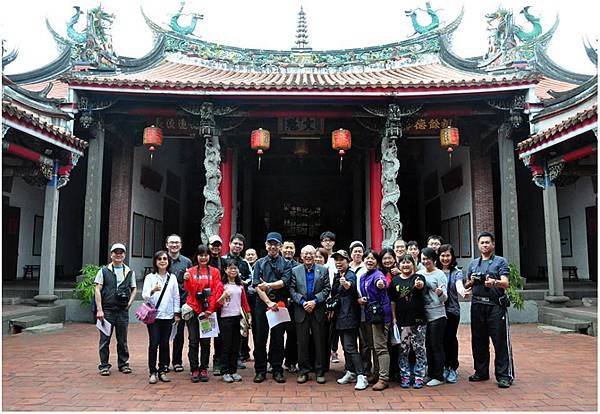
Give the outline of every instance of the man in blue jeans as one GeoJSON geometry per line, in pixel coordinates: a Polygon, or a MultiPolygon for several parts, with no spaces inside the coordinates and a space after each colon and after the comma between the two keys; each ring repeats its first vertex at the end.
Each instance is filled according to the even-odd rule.
{"type": "Polygon", "coordinates": [[[108,336],[100,331],[99,351],[100,363],[98,367],[101,375],[106,376],[110,375],[111,364],[109,362],[110,344],[113,329],[116,333],[118,361],[118,370],[126,375],[132,372],[128,362],[129,356],[127,341],[127,333],[129,321],[128,310],[133,302],[137,291],[135,275],[134,271],[124,264],[125,252],[125,246],[119,242],[111,246],[111,263],[101,268],[98,272],[95,279],[95,292],[96,318],[102,323],[109,322],[113,328],[108,336]]]}

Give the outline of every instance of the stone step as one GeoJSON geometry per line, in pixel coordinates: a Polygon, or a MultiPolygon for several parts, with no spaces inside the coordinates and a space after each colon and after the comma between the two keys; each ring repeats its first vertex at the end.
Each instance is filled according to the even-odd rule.
{"type": "Polygon", "coordinates": [[[48,323],[48,317],[39,315],[28,315],[26,316],[21,316],[10,320],[9,323],[12,327],[17,327],[20,329],[24,329],[48,323]]]}
{"type": "Polygon", "coordinates": [[[538,328],[544,330],[555,332],[560,334],[564,334],[577,333],[576,331],[556,326],[548,325],[539,325],[538,328]]]}
{"type": "Polygon", "coordinates": [[[587,334],[588,330],[591,326],[591,322],[576,319],[568,318],[559,318],[553,319],[552,324],[559,327],[569,329],[578,332],[587,334]]]}
{"type": "Polygon", "coordinates": [[[30,327],[23,330],[23,333],[36,334],[55,331],[65,328],[63,323],[46,323],[39,325],[30,327]]]}
{"type": "Polygon", "coordinates": [[[21,303],[22,299],[19,297],[3,297],[2,300],[2,304],[5,305],[17,305],[21,303]]]}

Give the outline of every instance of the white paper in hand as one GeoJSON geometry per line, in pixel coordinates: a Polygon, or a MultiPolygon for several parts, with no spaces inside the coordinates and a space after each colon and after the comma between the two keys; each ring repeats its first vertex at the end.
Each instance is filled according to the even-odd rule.
{"type": "Polygon", "coordinates": [[[291,321],[291,319],[288,310],[284,307],[280,307],[278,311],[267,310],[266,315],[268,322],[270,330],[271,329],[281,323],[291,321]]]}
{"type": "Polygon", "coordinates": [[[107,336],[111,336],[111,330],[112,326],[106,319],[102,320],[98,319],[96,325],[97,328],[103,333],[107,336]]]}
{"type": "Polygon", "coordinates": [[[206,338],[217,337],[219,334],[219,328],[217,320],[217,316],[216,313],[212,313],[208,318],[199,319],[200,338],[206,338]]]}

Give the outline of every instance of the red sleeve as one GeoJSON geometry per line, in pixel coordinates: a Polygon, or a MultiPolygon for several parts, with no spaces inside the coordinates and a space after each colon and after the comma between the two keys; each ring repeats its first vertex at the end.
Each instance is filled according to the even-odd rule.
{"type": "Polygon", "coordinates": [[[190,273],[190,277],[188,280],[184,280],[183,287],[188,293],[189,294],[193,294],[194,292],[192,291],[194,286],[193,276],[195,275],[195,269],[194,268],[190,268],[185,270],[190,273]]]}
{"type": "Polygon", "coordinates": [[[217,301],[219,297],[223,294],[224,288],[220,278],[220,273],[218,269],[212,267],[210,268],[211,276],[211,295],[209,301],[209,306],[208,311],[215,312],[220,305],[217,301]]]}
{"type": "Polygon", "coordinates": [[[245,291],[242,287],[241,296],[241,302],[242,308],[245,312],[250,313],[251,311],[251,309],[248,302],[247,297],[245,293],[245,291]]]}

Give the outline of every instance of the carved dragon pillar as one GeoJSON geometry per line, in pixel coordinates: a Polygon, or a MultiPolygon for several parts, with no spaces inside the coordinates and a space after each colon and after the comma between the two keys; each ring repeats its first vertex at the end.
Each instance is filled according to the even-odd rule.
{"type": "Polygon", "coordinates": [[[213,104],[206,102],[201,105],[200,112],[200,135],[205,141],[205,157],[204,162],[206,182],[203,193],[205,199],[204,208],[204,215],[201,221],[201,239],[204,244],[208,244],[208,240],[210,236],[219,234],[220,226],[224,211],[220,195],[219,188],[222,178],[220,167],[221,159],[219,137],[220,132],[216,125],[213,104]]]}
{"type": "Polygon", "coordinates": [[[397,178],[400,164],[397,155],[397,147],[396,142],[402,136],[401,115],[398,105],[394,104],[389,104],[387,118],[381,144],[382,158],[381,157],[382,172],[381,176],[382,192],[381,212],[380,215],[383,232],[382,247],[392,247],[395,240],[399,238],[402,234],[402,224],[400,220],[400,213],[397,205],[400,195],[400,190],[397,182],[397,178]]]}

